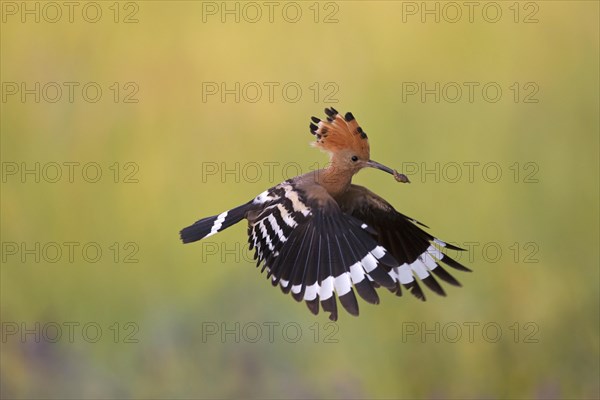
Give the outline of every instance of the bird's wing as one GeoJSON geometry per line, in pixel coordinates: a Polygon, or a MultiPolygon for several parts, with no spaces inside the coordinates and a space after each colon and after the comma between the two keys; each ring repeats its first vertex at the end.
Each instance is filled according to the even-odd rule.
{"type": "Polygon", "coordinates": [[[433,275],[450,284],[460,287],[460,283],[441,266],[440,262],[458,270],[471,271],[447,255],[441,252],[441,248],[447,248],[457,250],[463,249],[441,241],[423,230],[417,225],[426,226],[398,212],[387,201],[364,187],[357,185],[351,185],[350,189],[338,200],[341,210],[369,225],[376,233],[374,238],[400,263],[389,270],[389,274],[396,281],[396,286],[392,291],[401,296],[401,284],[419,298],[425,301],[425,296],[418,283],[417,278],[433,291],[441,295],[445,295],[444,291],[433,275]]]}
{"type": "Polygon", "coordinates": [[[376,304],[380,301],[373,286],[383,286],[392,289],[397,285],[388,271],[398,263],[373,237],[375,232],[357,218],[342,212],[339,206],[324,188],[314,183],[309,188],[300,186],[291,181],[287,181],[262,193],[254,199],[255,206],[262,203],[262,207],[248,214],[249,225],[248,230],[250,249],[254,248],[258,266],[262,263],[274,286],[279,285],[284,293],[290,293],[298,301],[304,300],[314,314],[319,313],[319,302],[324,311],[330,312],[330,319],[337,320],[336,293],[342,305],[350,314],[358,315],[358,304],[353,289],[367,302],[376,304]]]}

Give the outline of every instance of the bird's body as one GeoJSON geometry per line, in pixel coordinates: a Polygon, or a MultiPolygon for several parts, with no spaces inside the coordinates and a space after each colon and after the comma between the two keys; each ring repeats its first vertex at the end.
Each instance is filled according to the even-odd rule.
{"type": "Polygon", "coordinates": [[[371,160],[367,136],[349,112],[343,117],[332,108],[325,110],[328,116],[327,121],[312,117],[311,131],[317,138],[316,146],[331,153],[329,167],[290,179],[261,193],[248,203],[215,216],[202,219],[181,231],[183,243],[193,242],[210,236],[244,219],[248,219],[248,232],[250,247],[255,249],[255,257],[275,286],[279,285],[285,294],[290,292],[297,301],[305,300],[312,313],[318,314],[320,303],[324,311],[330,312],[330,319],[337,320],[336,295],[345,309],[352,315],[358,315],[358,305],[354,290],[367,302],[376,304],[380,301],[375,288],[382,286],[401,296],[403,286],[420,299],[426,299],[416,278],[438,294],[446,294],[433,275],[453,285],[461,286],[450,274],[439,265],[440,261],[451,267],[461,270],[470,271],[440,251],[439,246],[462,250],[439,240],[419,228],[420,223],[398,212],[385,200],[366,188],[351,183],[353,175],[366,166],[377,168],[394,175],[397,181],[409,182],[405,176],[371,160]]]}

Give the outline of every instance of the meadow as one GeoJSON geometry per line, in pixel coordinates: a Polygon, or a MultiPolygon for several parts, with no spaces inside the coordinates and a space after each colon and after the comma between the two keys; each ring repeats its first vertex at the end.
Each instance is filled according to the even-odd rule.
{"type": "Polygon", "coordinates": [[[0,37],[2,187],[1,192],[1,396],[8,399],[75,398],[478,398],[600,398],[599,273],[599,4],[590,1],[472,2],[337,1],[333,2],[231,2],[161,1],[44,3],[3,1],[0,37]],[[273,287],[255,267],[243,223],[198,243],[182,245],[177,232],[192,222],[241,204],[284,179],[326,165],[327,156],[310,147],[309,117],[322,117],[325,106],[352,112],[369,136],[373,159],[407,174],[413,183],[401,184],[377,170],[361,171],[354,180],[387,199],[401,212],[428,224],[433,235],[470,251],[454,255],[474,272],[453,274],[464,287],[446,286],[447,298],[429,292],[425,302],[380,291],[381,305],[361,303],[359,318],[343,313],[335,324],[273,287]]]}

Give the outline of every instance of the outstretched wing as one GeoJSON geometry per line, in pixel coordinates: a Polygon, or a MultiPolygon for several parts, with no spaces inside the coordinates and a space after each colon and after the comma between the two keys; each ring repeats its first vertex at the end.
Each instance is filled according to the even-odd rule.
{"type": "Polygon", "coordinates": [[[262,193],[254,199],[255,205],[262,204],[259,210],[248,212],[249,225],[248,229],[250,248],[254,248],[258,266],[263,263],[262,271],[266,270],[274,286],[279,285],[284,293],[290,293],[298,301],[304,300],[313,314],[319,313],[319,303],[332,321],[337,319],[336,293],[342,305],[350,314],[358,315],[358,305],[354,290],[367,302],[376,304],[380,301],[373,286],[383,286],[393,290],[397,284],[388,271],[398,264],[385,248],[377,243],[373,236],[376,232],[358,219],[343,212],[335,201],[324,188],[312,182],[308,191],[306,185],[290,180],[262,193]]]}
{"type": "Polygon", "coordinates": [[[187,227],[183,228],[180,232],[180,237],[183,243],[189,243],[197,241],[213,235],[241,221],[249,210],[254,206],[252,201],[245,204],[226,211],[214,216],[204,218],[187,227]]]}
{"type": "Polygon", "coordinates": [[[350,188],[338,201],[342,211],[362,221],[374,229],[377,242],[386,249],[400,263],[388,270],[395,283],[395,288],[391,291],[401,296],[401,284],[418,298],[425,300],[425,295],[418,283],[417,278],[433,291],[441,295],[445,295],[444,291],[433,275],[448,283],[457,286],[461,286],[459,282],[441,266],[440,262],[455,269],[466,271],[470,270],[439,250],[444,247],[455,250],[464,250],[458,247],[446,243],[438,239],[421,229],[418,225],[424,225],[396,211],[387,201],[364,187],[352,184],[350,188]]]}

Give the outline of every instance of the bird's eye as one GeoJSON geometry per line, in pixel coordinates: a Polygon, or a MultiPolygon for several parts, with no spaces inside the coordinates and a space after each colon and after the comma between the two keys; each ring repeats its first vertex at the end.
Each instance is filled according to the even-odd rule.
{"type": "Polygon", "coordinates": [[[355,155],[351,157],[351,160],[354,162],[358,161],[358,157],[355,155]]]}

